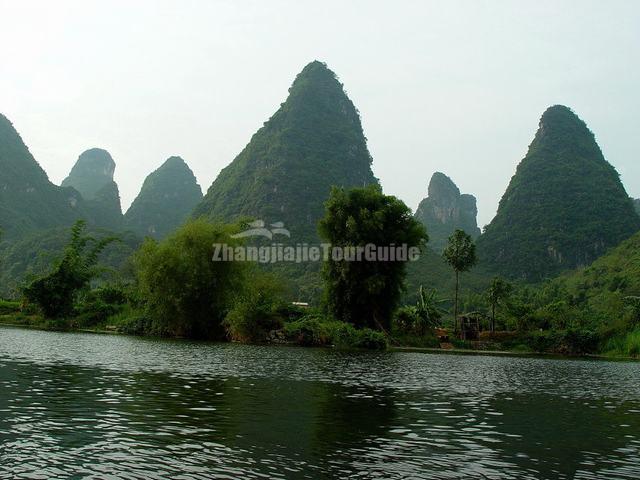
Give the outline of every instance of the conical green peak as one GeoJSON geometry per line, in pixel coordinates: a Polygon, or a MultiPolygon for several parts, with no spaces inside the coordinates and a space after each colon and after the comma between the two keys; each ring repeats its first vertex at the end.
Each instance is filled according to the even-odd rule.
{"type": "Polygon", "coordinates": [[[202,191],[193,172],[182,158],[177,156],[171,156],[160,167],[147,176],[138,195],[125,215],[125,226],[143,236],[150,236],[161,239],[182,224],[195,207],[202,199],[202,191]]]}
{"type": "Polygon", "coordinates": [[[548,140],[551,141],[559,140],[564,143],[581,144],[584,148],[586,146],[590,148],[594,146],[598,148],[595,142],[595,138],[593,134],[589,129],[584,121],[568,107],[561,105],[554,105],[546,110],[543,114],[540,120],[538,132],[534,141],[548,140]]]}
{"type": "Polygon", "coordinates": [[[348,100],[344,92],[342,84],[338,81],[336,74],[328,68],[326,64],[318,61],[313,61],[304,67],[302,71],[298,74],[289,90],[289,97],[286,103],[290,103],[298,96],[303,96],[307,99],[314,97],[319,98],[320,96],[335,100],[336,96],[343,97],[348,100]]]}
{"type": "Polygon", "coordinates": [[[317,240],[316,225],[324,210],[324,204],[333,186],[348,187],[378,183],[371,170],[371,159],[357,110],[332,71],[323,62],[315,61],[307,65],[297,76],[289,90],[289,96],[262,128],[255,133],[247,146],[218,176],[194,214],[224,221],[245,217],[284,222],[294,238],[299,241],[317,240]]]}
{"type": "Polygon", "coordinates": [[[322,78],[334,80],[336,79],[336,75],[333,71],[329,69],[326,63],[315,60],[306,65],[302,70],[297,76],[293,84],[294,86],[297,81],[305,79],[322,79],[322,78]]]}
{"type": "Polygon", "coordinates": [[[640,229],[640,221],[614,167],[607,162],[587,125],[570,109],[561,105],[555,105],[546,110],[542,116],[535,137],[500,202],[497,214],[478,242],[479,255],[498,272],[504,275],[538,281],[565,270],[586,265],[640,229]]]}
{"type": "Polygon", "coordinates": [[[165,169],[184,168],[190,171],[190,169],[185,161],[179,156],[171,156],[163,163],[159,169],[165,169]]]}

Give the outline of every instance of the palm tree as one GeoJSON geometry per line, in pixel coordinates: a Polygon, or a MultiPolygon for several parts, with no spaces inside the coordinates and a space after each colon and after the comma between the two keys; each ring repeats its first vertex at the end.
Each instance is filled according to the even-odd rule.
{"type": "Polygon", "coordinates": [[[508,297],[511,291],[511,285],[499,277],[495,277],[492,282],[487,292],[487,298],[491,307],[491,318],[490,331],[495,332],[495,316],[496,308],[500,303],[503,300],[508,297]]]}
{"type": "Polygon", "coordinates": [[[462,230],[458,229],[448,238],[448,244],[443,253],[444,260],[453,268],[455,275],[455,290],[454,313],[454,332],[457,332],[458,324],[458,306],[459,284],[459,273],[470,270],[477,262],[475,246],[470,235],[462,230]]]}

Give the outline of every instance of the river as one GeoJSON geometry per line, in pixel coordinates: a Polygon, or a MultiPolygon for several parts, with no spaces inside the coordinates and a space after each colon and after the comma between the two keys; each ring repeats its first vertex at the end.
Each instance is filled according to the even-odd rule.
{"type": "Polygon", "coordinates": [[[350,353],[331,350],[160,340],[111,335],[48,332],[0,327],[0,478],[138,478],[142,479],[251,478],[503,478],[507,479],[572,478],[640,478],[640,363],[566,359],[411,353],[350,353]]]}

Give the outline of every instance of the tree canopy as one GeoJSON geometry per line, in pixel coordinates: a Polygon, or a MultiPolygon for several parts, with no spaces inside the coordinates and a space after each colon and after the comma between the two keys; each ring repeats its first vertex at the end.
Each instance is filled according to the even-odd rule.
{"type": "Polygon", "coordinates": [[[153,330],[156,334],[216,339],[224,337],[225,331],[222,322],[232,306],[233,300],[242,290],[245,283],[246,266],[243,262],[213,261],[215,244],[237,245],[238,241],[230,237],[235,231],[233,226],[213,224],[200,219],[190,221],[161,242],[148,238],[134,257],[139,293],[153,323],[153,330]]]}
{"type": "MultiPolygon", "coordinates": [[[[332,189],[326,208],[325,215],[319,223],[320,236],[332,245],[340,247],[374,245],[378,246],[405,245],[412,247],[422,246],[428,239],[424,226],[412,217],[410,209],[396,197],[384,195],[378,185],[372,185],[367,187],[348,190],[337,188],[332,189]]],[[[391,317],[400,299],[406,270],[406,263],[401,261],[351,261],[330,259],[324,264],[323,274],[325,281],[325,301],[330,312],[337,318],[360,327],[388,329],[391,317]]]]}

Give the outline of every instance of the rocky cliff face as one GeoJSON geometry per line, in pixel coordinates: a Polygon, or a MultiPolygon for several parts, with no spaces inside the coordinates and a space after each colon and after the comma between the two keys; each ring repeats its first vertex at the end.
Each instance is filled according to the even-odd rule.
{"type": "Polygon", "coordinates": [[[450,235],[457,229],[462,229],[474,238],[480,236],[480,230],[477,225],[477,209],[475,196],[467,194],[461,194],[458,188],[450,178],[442,173],[436,172],[432,177],[428,187],[428,197],[421,201],[414,216],[425,225],[430,238],[429,246],[439,252],[444,249],[450,235]]]}
{"type": "Polygon", "coordinates": [[[194,208],[202,199],[202,192],[193,173],[184,160],[179,157],[169,157],[162,166],[150,174],[145,180],[140,192],[126,213],[124,219],[124,226],[141,236],[149,236],[157,239],[161,239],[179,227],[192,212],[194,208]]]}
{"type": "Polygon", "coordinates": [[[85,200],[90,214],[95,224],[103,227],[116,229],[121,227],[122,221],[122,214],[118,187],[113,177],[116,165],[110,154],[105,149],[93,148],[82,152],[67,178],[63,180],[61,187],[73,187],[79,192],[85,200]]]}
{"type": "Polygon", "coordinates": [[[480,259],[494,270],[506,276],[536,281],[555,275],[564,270],[587,265],[640,229],[640,219],[613,166],[606,161],[593,135],[584,122],[567,107],[556,105],[548,109],[542,116],[539,127],[526,156],[519,165],[500,203],[497,215],[477,242],[480,259]]]}

